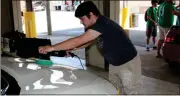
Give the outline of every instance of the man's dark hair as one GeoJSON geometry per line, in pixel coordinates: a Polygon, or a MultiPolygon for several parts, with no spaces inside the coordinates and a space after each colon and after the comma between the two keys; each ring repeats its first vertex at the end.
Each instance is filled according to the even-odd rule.
{"type": "Polygon", "coordinates": [[[159,0],[158,3],[159,4],[161,4],[165,2],[164,0],[159,0]]]}
{"type": "Polygon", "coordinates": [[[158,3],[158,0],[151,0],[151,4],[156,3],[158,3]]]}
{"type": "Polygon", "coordinates": [[[99,16],[100,14],[99,10],[98,9],[95,4],[91,1],[86,1],[82,3],[77,7],[77,8],[75,12],[75,17],[77,17],[77,18],[87,15],[85,16],[89,17],[89,13],[92,12],[94,15],[99,16]]]}

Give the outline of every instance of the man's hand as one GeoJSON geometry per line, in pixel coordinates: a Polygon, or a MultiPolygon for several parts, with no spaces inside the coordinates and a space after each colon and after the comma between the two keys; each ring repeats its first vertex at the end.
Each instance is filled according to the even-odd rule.
{"type": "Polygon", "coordinates": [[[157,26],[159,25],[155,22],[154,21],[155,26],[157,26]]]}
{"type": "Polygon", "coordinates": [[[172,11],[172,14],[175,15],[177,14],[176,11],[172,11]]]}
{"type": "Polygon", "coordinates": [[[156,22],[153,20],[152,19],[149,15],[148,18],[151,22],[153,22],[155,26],[158,26],[157,22],[156,22]]]}
{"type": "Polygon", "coordinates": [[[180,16],[180,12],[176,11],[172,11],[172,14],[178,16],[180,16]]]}
{"type": "Polygon", "coordinates": [[[68,53],[71,51],[67,50],[69,51],[66,51],[66,56],[64,57],[70,57],[72,56],[68,53]]]}
{"type": "Polygon", "coordinates": [[[51,46],[40,46],[38,50],[39,50],[39,53],[46,54],[49,52],[54,51],[54,48],[51,46]]]}

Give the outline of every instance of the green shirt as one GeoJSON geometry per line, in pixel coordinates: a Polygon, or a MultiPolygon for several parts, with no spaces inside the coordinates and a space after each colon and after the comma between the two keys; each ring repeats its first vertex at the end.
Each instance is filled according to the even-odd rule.
{"type": "Polygon", "coordinates": [[[167,3],[165,2],[159,6],[158,11],[159,20],[158,23],[161,27],[168,28],[169,28],[173,25],[174,19],[174,15],[172,14],[172,10],[175,10],[175,8],[173,4],[167,3]]]}
{"type": "Polygon", "coordinates": [[[158,8],[157,13],[158,19],[160,16],[160,10],[162,6],[163,2],[162,4],[160,4],[158,8]]]}
{"type": "MultiPolygon", "coordinates": [[[[147,9],[147,16],[150,16],[152,19],[153,20],[156,22],[157,22],[157,9],[153,7],[151,7],[147,9]]],[[[151,26],[154,25],[154,21],[153,23],[152,21],[148,19],[147,22],[147,26],[151,26]]]]}
{"type": "MultiPolygon", "coordinates": [[[[177,16],[177,18],[176,25],[179,26],[180,26],[180,16],[177,16]]],[[[180,12],[180,8],[179,6],[176,10],[179,12],[180,12]]]]}

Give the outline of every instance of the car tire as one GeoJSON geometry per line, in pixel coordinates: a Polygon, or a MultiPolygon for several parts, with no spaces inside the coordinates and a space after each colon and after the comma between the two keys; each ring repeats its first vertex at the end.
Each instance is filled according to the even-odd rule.
{"type": "Polygon", "coordinates": [[[180,76],[180,63],[179,65],[179,78],[180,76]]]}
{"type": "Polygon", "coordinates": [[[180,64],[176,62],[173,62],[167,59],[164,60],[168,63],[169,70],[170,69],[172,71],[174,71],[172,72],[180,76],[180,64]]]}
{"type": "Polygon", "coordinates": [[[174,68],[175,67],[173,63],[174,62],[172,62],[168,59],[164,59],[168,64],[169,69],[170,68],[174,68]]]}
{"type": "Polygon", "coordinates": [[[168,63],[169,67],[170,68],[178,68],[178,64],[175,62],[170,62],[168,63]]]}

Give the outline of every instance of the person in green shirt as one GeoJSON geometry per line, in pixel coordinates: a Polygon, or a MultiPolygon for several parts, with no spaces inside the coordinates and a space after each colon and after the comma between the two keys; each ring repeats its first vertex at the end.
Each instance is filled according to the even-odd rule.
{"type": "Polygon", "coordinates": [[[160,58],[162,57],[162,56],[160,52],[160,50],[164,41],[166,33],[167,33],[172,25],[173,25],[174,19],[175,6],[173,5],[172,0],[165,0],[165,2],[161,4],[158,8],[158,10],[157,14],[159,18],[158,23],[159,27],[158,25],[159,29],[159,39],[158,43],[157,56],[155,57],[160,58]]]}
{"type": "Polygon", "coordinates": [[[173,12],[175,13],[173,14],[177,16],[176,26],[180,26],[180,4],[177,6],[176,7],[177,12],[173,12]]]}
{"type": "Polygon", "coordinates": [[[157,9],[156,9],[158,1],[154,0],[151,1],[152,6],[147,9],[147,22],[146,27],[147,25],[146,34],[147,38],[146,43],[146,50],[149,51],[149,42],[151,35],[153,38],[152,39],[154,46],[153,44],[153,49],[157,49],[156,45],[155,47],[157,32],[157,9]]]}

